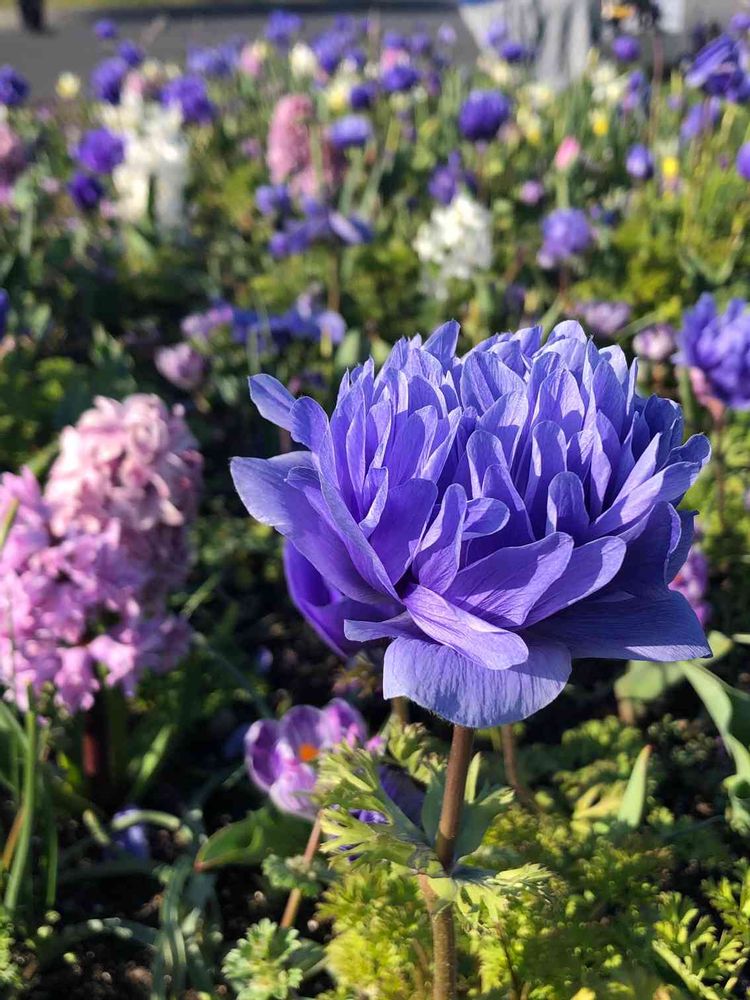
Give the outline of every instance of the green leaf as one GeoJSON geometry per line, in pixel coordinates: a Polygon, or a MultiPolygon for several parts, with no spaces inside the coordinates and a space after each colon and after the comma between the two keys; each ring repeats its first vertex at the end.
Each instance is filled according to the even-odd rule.
{"type": "MultiPolygon", "coordinates": [[[[627,671],[615,682],[615,691],[618,701],[628,700],[636,702],[650,702],[662,696],[668,688],[682,681],[685,677],[684,666],[693,661],[678,661],[666,663],[633,660],[629,662],[627,671]]],[[[708,636],[713,655],[700,662],[707,665],[719,662],[733,647],[733,641],[720,632],[714,631],[708,636]]]]}
{"type": "Polygon", "coordinates": [[[230,865],[258,865],[270,852],[282,856],[302,853],[309,833],[309,824],[290,816],[282,815],[266,806],[248,814],[244,819],[219,829],[202,845],[196,857],[195,868],[199,871],[207,871],[230,865]]]}
{"type": "Polygon", "coordinates": [[[617,815],[618,821],[633,830],[638,828],[642,821],[646,801],[647,789],[648,767],[651,751],[651,747],[647,745],[640,751],[632,770],[617,815]]]}
{"type": "Polygon", "coordinates": [[[750,695],[731,687],[702,665],[695,662],[684,664],[685,674],[704,704],[716,726],[728,751],[733,758],[736,773],[724,781],[730,800],[729,820],[733,828],[746,836],[750,835],[750,695]]]}

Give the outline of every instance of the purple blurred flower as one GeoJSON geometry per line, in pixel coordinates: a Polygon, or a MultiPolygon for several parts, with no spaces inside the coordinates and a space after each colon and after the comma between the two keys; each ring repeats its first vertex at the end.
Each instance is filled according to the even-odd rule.
{"type": "Polygon", "coordinates": [[[500,57],[509,63],[516,64],[529,61],[533,56],[533,50],[529,47],[519,42],[511,40],[507,40],[500,45],[498,50],[500,57]]]}
{"type": "Polygon", "coordinates": [[[94,25],[93,31],[97,38],[103,41],[108,40],[112,40],[118,37],[119,30],[116,24],[111,19],[99,19],[94,25]]]}
{"type": "Polygon", "coordinates": [[[446,163],[438,165],[433,172],[428,183],[428,189],[430,194],[435,200],[444,205],[450,204],[463,185],[474,191],[476,184],[473,174],[463,168],[460,151],[453,151],[449,156],[446,163]]]}
{"type": "Polygon", "coordinates": [[[115,105],[119,104],[123,83],[129,69],[128,65],[121,57],[115,56],[101,61],[93,70],[90,79],[91,93],[99,100],[115,105]]]}
{"type": "Polygon", "coordinates": [[[744,41],[735,40],[728,35],[722,35],[707,44],[696,56],[684,79],[689,86],[699,88],[709,95],[724,97],[735,102],[745,102],[750,94],[750,83],[747,72],[748,57],[744,41]]]}
{"type": "Polygon", "coordinates": [[[144,53],[142,48],[133,41],[129,39],[124,39],[117,47],[117,53],[122,60],[127,64],[129,68],[136,68],[142,64],[144,60],[144,53]]]}
{"type": "Polygon", "coordinates": [[[647,146],[640,144],[635,144],[629,149],[626,159],[626,169],[629,175],[634,178],[640,180],[646,180],[652,177],[654,172],[654,158],[647,146]]]}
{"type": "Polygon", "coordinates": [[[739,175],[746,180],[750,180],[750,142],[745,142],[738,151],[736,159],[736,168],[739,175]]]}
{"type": "Polygon", "coordinates": [[[621,301],[593,300],[591,301],[578,303],[577,314],[594,334],[605,337],[611,337],[618,333],[628,322],[632,311],[630,305],[621,301]]]}
{"type": "Polygon", "coordinates": [[[676,330],[668,323],[658,323],[642,329],[633,339],[633,349],[639,357],[649,362],[657,364],[666,362],[674,352],[676,348],[676,330]]]}
{"type": "Polygon", "coordinates": [[[680,135],[683,140],[689,141],[713,129],[717,121],[721,110],[719,100],[715,98],[711,98],[694,105],[690,108],[684,118],[680,128],[680,135]]]}
{"type": "Polygon", "coordinates": [[[750,14],[746,11],[741,11],[732,15],[729,24],[729,31],[740,36],[750,31],[750,14]]]}
{"type": "Polygon", "coordinates": [[[496,19],[490,25],[485,37],[488,46],[499,51],[502,44],[508,40],[509,34],[509,29],[506,21],[502,19],[496,19]]]}
{"type": "Polygon", "coordinates": [[[474,142],[482,140],[489,141],[495,137],[500,126],[508,120],[511,110],[510,100],[502,92],[494,90],[473,90],[460,108],[458,119],[459,130],[464,137],[474,142]]]}
{"type": "Polygon", "coordinates": [[[10,296],[6,289],[0,287],[0,336],[4,335],[7,329],[9,313],[10,313],[10,296]]]}
{"type": "Polygon", "coordinates": [[[268,795],[279,810],[313,820],[316,811],[310,800],[310,794],[314,791],[317,777],[315,763],[324,752],[344,743],[353,745],[367,741],[367,727],[359,712],[342,699],[333,699],[323,710],[301,704],[292,708],[278,721],[265,719],[256,721],[249,729],[245,737],[245,758],[250,777],[259,788],[268,795]]]}
{"type": "MultiPolygon", "coordinates": [[[[151,857],[146,827],[144,823],[129,823],[122,829],[116,830],[113,837],[114,843],[123,851],[139,859],[145,860],[151,857]]],[[[137,806],[127,806],[115,813],[112,818],[112,823],[115,827],[141,811],[137,806]]]]}
{"type": "Polygon", "coordinates": [[[685,313],[678,340],[679,351],[672,360],[689,369],[695,392],[701,402],[706,403],[716,400],[733,409],[750,411],[750,312],[746,301],[739,299],[732,299],[723,313],[719,313],[713,295],[706,293],[701,296],[696,305],[685,313]]]}
{"type": "Polygon", "coordinates": [[[199,77],[212,77],[221,78],[229,76],[236,62],[236,54],[233,49],[224,46],[216,47],[201,47],[193,46],[189,51],[186,65],[189,74],[199,77]]]}
{"type": "Polygon", "coordinates": [[[104,194],[104,187],[97,178],[86,173],[79,171],[74,174],[67,185],[68,191],[74,203],[79,210],[85,212],[91,212],[97,208],[104,194]]]}
{"type": "Polygon", "coordinates": [[[26,79],[11,66],[6,64],[0,67],[0,104],[10,107],[20,106],[25,100],[29,91],[29,85],[26,79]]]}
{"type": "Polygon", "coordinates": [[[11,185],[23,171],[27,163],[26,152],[23,141],[7,122],[0,122],[0,184],[11,185]]]}
{"type": "Polygon", "coordinates": [[[372,107],[375,101],[377,94],[377,85],[371,81],[363,81],[365,82],[355,83],[351,88],[349,98],[350,107],[356,111],[366,110],[372,107]]]}
{"type": "Polygon", "coordinates": [[[74,156],[80,165],[94,173],[109,175],[117,166],[123,162],[125,155],[125,146],[122,137],[105,128],[97,128],[84,133],[74,152],[74,156]]]}
{"type": "Polygon", "coordinates": [[[155,365],[160,374],[178,388],[188,391],[194,390],[204,380],[206,369],[206,358],[192,347],[189,343],[182,343],[171,346],[165,346],[158,349],[155,354],[155,365]]]}
{"type": "Polygon", "coordinates": [[[524,204],[530,206],[535,206],[541,201],[545,194],[544,184],[538,180],[532,179],[524,182],[519,189],[519,200],[524,204]]]}
{"type": "Polygon", "coordinates": [[[711,606],[705,598],[709,579],[709,564],[705,556],[695,545],[690,548],[687,558],[672,582],[671,589],[681,594],[689,603],[702,627],[706,626],[711,616],[712,610],[711,606]]]}
{"type": "Polygon", "coordinates": [[[539,264],[545,268],[552,268],[587,250],[592,243],[592,232],[584,211],[577,209],[555,209],[546,216],[542,225],[543,243],[538,255],[539,264]]]}
{"type": "Polygon", "coordinates": [[[291,12],[283,10],[273,10],[269,16],[265,30],[265,38],[279,49],[287,49],[294,38],[302,31],[302,19],[297,15],[291,12]]]}
{"type": "Polygon", "coordinates": [[[230,326],[233,321],[233,310],[231,305],[220,301],[211,306],[207,311],[191,314],[183,318],[181,325],[181,331],[184,337],[207,341],[212,333],[223,326],[230,326]]]}
{"type": "Polygon", "coordinates": [[[203,79],[199,76],[193,74],[182,76],[168,82],[163,89],[161,95],[161,103],[165,106],[178,105],[184,122],[190,124],[206,124],[213,120],[216,114],[216,107],[210,99],[203,79]]]}
{"type": "Polygon", "coordinates": [[[400,93],[409,91],[416,85],[420,78],[418,70],[409,63],[399,62],[389,67],[382,72],[380,78],[380,83],[384,91],[388,93],[400,93]]]}
{"type": "Polygon", "coordinates": [[[292,206],[289,191],[286,185],[282,184],[262,185],[257,188],[255,194],[255,204],[262,215],[284,217],[290,213],[292,206]]]}
{"type": "Polygon", "coordinates": [[[342,117],[334,121],[328,128],[328,138],[334,149],[341,150],[356,147],[364,147],[373,137],[372,123],[365,115],[351,114],[342,117]]]}
{"type": "Polygon", "coordinates": [[[335,644],[386,642],[383,696],[406,696],[454,723],[481,728],[527,717],[558,696],[569,679],[571,656],[672,660],[708,654],[705,637],[687,601],[667,587],[685,558],[693,533],[693,514],[675,510],[709,456],[708,442],[700,435],[682,445],[682,419],[676,403],[634,394],[636,372],[617,346],[599,352],[576,323],[560,324],[541,347],[541,328],[492,337],[460,359],[455,355],[459,326],[445,323],[422,347],[420,337],[398,343],[377,376],[371,360],[344,377],[331,419],[311,397],[296,399],[268,374],[251,378],[251,394],[262,415],[284,428],[305,448],[271,459],[233,459],[234,483],[250,514],[277,529],[338,596],[306,590],[300,603],[323,609],[340,602],[334,617],[314,611],[313,621],[324,636],[345,621],[335,644]]]}
{"type": "Polygon", "coordinates": [[[637,61],[640,57],[641,53],[641,45],[639,39],[631,35],[624,34],[616,36],[612,43],[612,52],[614,56],[619,62],[628,63],[637,61]]]}

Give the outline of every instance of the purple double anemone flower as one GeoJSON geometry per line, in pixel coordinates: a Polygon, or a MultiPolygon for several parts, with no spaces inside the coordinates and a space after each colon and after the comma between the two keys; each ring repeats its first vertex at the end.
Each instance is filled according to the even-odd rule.
{"type": "Polygon", "coordinates": [[[636,369],[617,346],[598,349],[575,321],[559,324],[542,346],[540,327],[491,337],[460,358],[456,354],[459,326],[449,321],[422,344],[420,336],[397,343],[378,374],[371,360],[343,377],[331,419],[312,398],[296,398],[268,374],[250,379],[251,396],[262,415],[287,431],[304,449],[270,459],[236,458],[231,465],[235,485],[250,514],[287,537],[286,568],[293,599],[323,637],[342,653],[385,642],[383,696],[403,696],[457,724],[482,728],[523,719],[555,699],[566,685],[573,657],[631,658],[671,661],[709,654],[703,630],[687,600],[668,586],[683,563],[692,540],[694,513],[676,509],[710,455],[708,441],[698,434],[684,444],[680,406],[670,400],[636,395],[636,369]]]}

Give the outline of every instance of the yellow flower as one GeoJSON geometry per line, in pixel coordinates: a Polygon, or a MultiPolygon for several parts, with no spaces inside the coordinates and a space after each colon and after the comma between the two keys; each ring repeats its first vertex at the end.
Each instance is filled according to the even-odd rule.
{"type": "Polygon", "coordinates": [[[327,107],[335,114],[340,114],[347,110],[349,106],[350,94],[350,85],[348,81],[340,80],[333,82],[329,87],[326,94],[327,107]]]}
{"type": "Polygon", "coordinates": [[[595,111],[591,113],[590,118],[591,126],[595,136],[599,137],[603,137],[607,135],[609,131],[609,118],[603,111],[595,111]]]}
{"type": "Polygon", "coordinates": [[[55,89],[58,97],[64,100],[74,100],[78,95],[81,88],[81,78],[72,72],[63,72],[58,78],[55,89]]]}
{"type": "Polygon", "coordinates": [[[667,180],[673,180],[679,176],[679,162],[676,156],[668,155],[670,156],[665,156],[662,162],[662,175],[667,180]]]}

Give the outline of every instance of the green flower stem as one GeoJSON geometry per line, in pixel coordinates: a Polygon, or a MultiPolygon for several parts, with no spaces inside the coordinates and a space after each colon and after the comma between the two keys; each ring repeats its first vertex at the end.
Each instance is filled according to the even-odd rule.
{"type": "MultiPolygon", "coordinates": [[[[456,725],[454,729],[447,767],[446,780],[435,848],[437,856],[446,872],[450,872],[453,863],[455,847],[459,832],[468,770],[471,761],[474,730],[456,725]]],[[[439,902],[426,877],[422,877],[421,882],[432,924],[434,963],[433,1000],[455,1000],[457,993],[457,965],[456,940],[452,906],[439,902]]]]}
{"type": "Polygon", "coordinates": [[[36,808],[36,798],[39,745],[39,729],[33,705],[31,703],[25,717],[26,747],[21,806],[22,816],[4,899],[5,908],[10,917],[14,917],[22,885],[25,879],[30,852],[36,808]]]}
{"type": "MultiPolygon", "coordinates": [[[[286,906],[280,924],[280,928],[290,928],[295,924],[302,896],[301,890],[295,888],[291,892],[287,900],[286,906]]],[[[304,863],[309,866],[312,862],[318,849],[321,837],[321,823],[320,816],[316,816],[303,856],[304,863]]]]}

